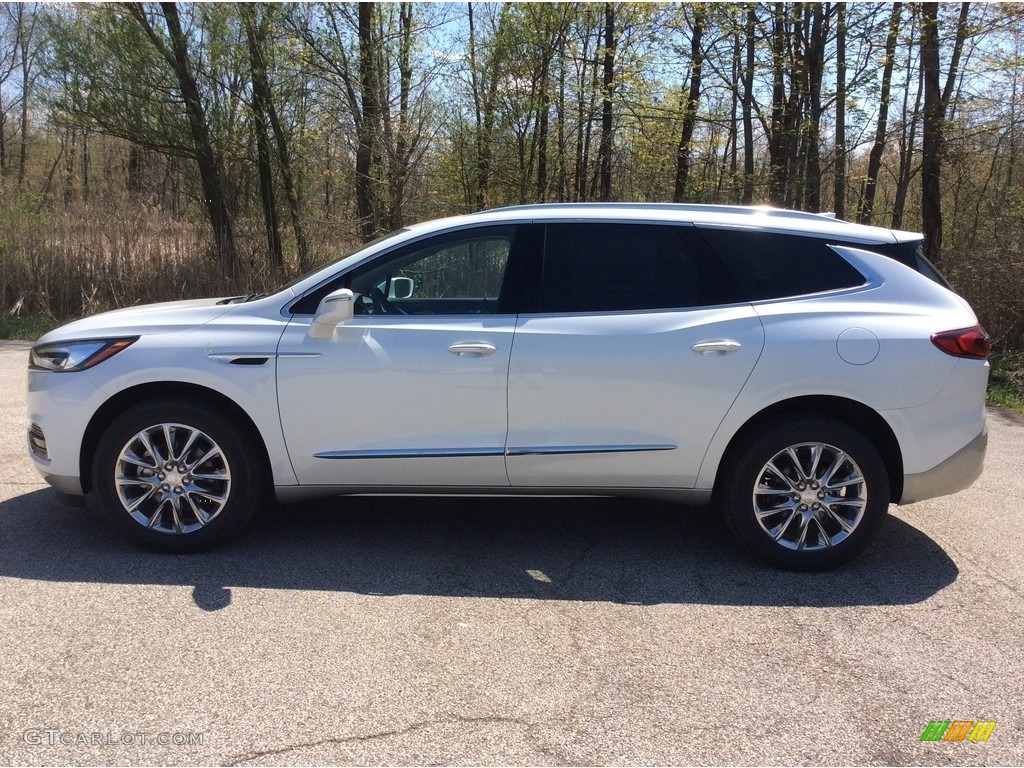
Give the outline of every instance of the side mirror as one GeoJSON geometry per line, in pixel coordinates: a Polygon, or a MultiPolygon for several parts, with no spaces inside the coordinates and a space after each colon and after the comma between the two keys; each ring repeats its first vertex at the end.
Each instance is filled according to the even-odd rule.
{"type": "Polygon", "coordinates": [[[390,279],[388,300],[402,300],[411,298],[414,290],[414,279],[407,277],[394,277],[390,279]]]}
{"type": "Polygon", "coordinates": [[[329,294],[322,299],[310,325],[307,334],[310,338],[331,338],[337,326],[353,317],[354,293],[349,289],[339,289],[329,294]]]}

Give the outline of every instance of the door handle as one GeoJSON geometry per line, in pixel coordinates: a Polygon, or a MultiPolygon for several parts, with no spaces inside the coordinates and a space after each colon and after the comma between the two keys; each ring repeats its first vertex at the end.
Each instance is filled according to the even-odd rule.
{"type": "Polygon", "coordinates": [[[488,342],[472,341],[458,342],[447,348],[449,352],[459,357],[481,357],[492,354],[496,351],[496,347],[488,342]]]}
{"type": "Polygon", "coordinates": [[[698,353],[706,355],[710,354],[721,355],[732,353],[740,349],[742,345],[737,341],[729,339],[712,339],[699,342],[693,345],[692,350],[698,353]]]}

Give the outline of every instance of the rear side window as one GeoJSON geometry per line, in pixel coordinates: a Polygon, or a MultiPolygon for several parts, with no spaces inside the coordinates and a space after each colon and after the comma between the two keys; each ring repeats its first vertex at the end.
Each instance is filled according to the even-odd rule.
{"type": "Polygon", "coordinates": [[[864,276],[829,247],[829,242],[817,238],[757,231],[702,228],[701,232],[740,285],[749,300],[753,301],[805,295],[856,287],[865,284],[864,276]]]}
{"type": "Polygon", "coordinates": [[[723,267],[698,240],[696,248],[686,245],[697,237],[690,226],[688,236],[679,227],[637,224],[568,223],[547,225],[546,231],[540,297],[540,311],[549,313],[647,310],[707,306],[742,301],[740,292],[723,267]]]}

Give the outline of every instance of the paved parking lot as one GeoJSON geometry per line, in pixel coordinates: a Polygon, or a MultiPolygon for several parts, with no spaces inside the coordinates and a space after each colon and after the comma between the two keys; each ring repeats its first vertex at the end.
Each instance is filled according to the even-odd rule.
{"type": "Polygon", "coordinates": [[[1024,477],[1024,424],[993,410],[987,471],[973,488],[954,497],[895,510],[874,549],[844,570],[824,575],[770,571],[737,550],[711,512],[655,503],[610,500],[350,499],[277,509],[231,546],[198,556],[163,556],[140,551],[117,537],[94,511],[61,507],[25,456],[24,373],[28,344],[0,342],[0,608],[0,764],[511,764],[1024,764],[1024,477]],[[996,720],[988,742],[922,742],[921,734],[933,720],[996,720]]]}

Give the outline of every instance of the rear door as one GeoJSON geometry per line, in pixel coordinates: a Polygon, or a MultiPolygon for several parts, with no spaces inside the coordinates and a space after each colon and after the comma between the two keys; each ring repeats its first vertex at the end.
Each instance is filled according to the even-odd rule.
{"type": "Polygon", "coordinates": [[[545,226],[543,255],[534,264],[534,291],[524,295],[524,310],[518,320],[509,370],[507,468],[512,485],[545,488],[599,488],[604,487],[693,488],[706,447],[759,358],[764,337],[760,321],[733,281],[692,227],[660,224],[552,223],[545,226]]]}

